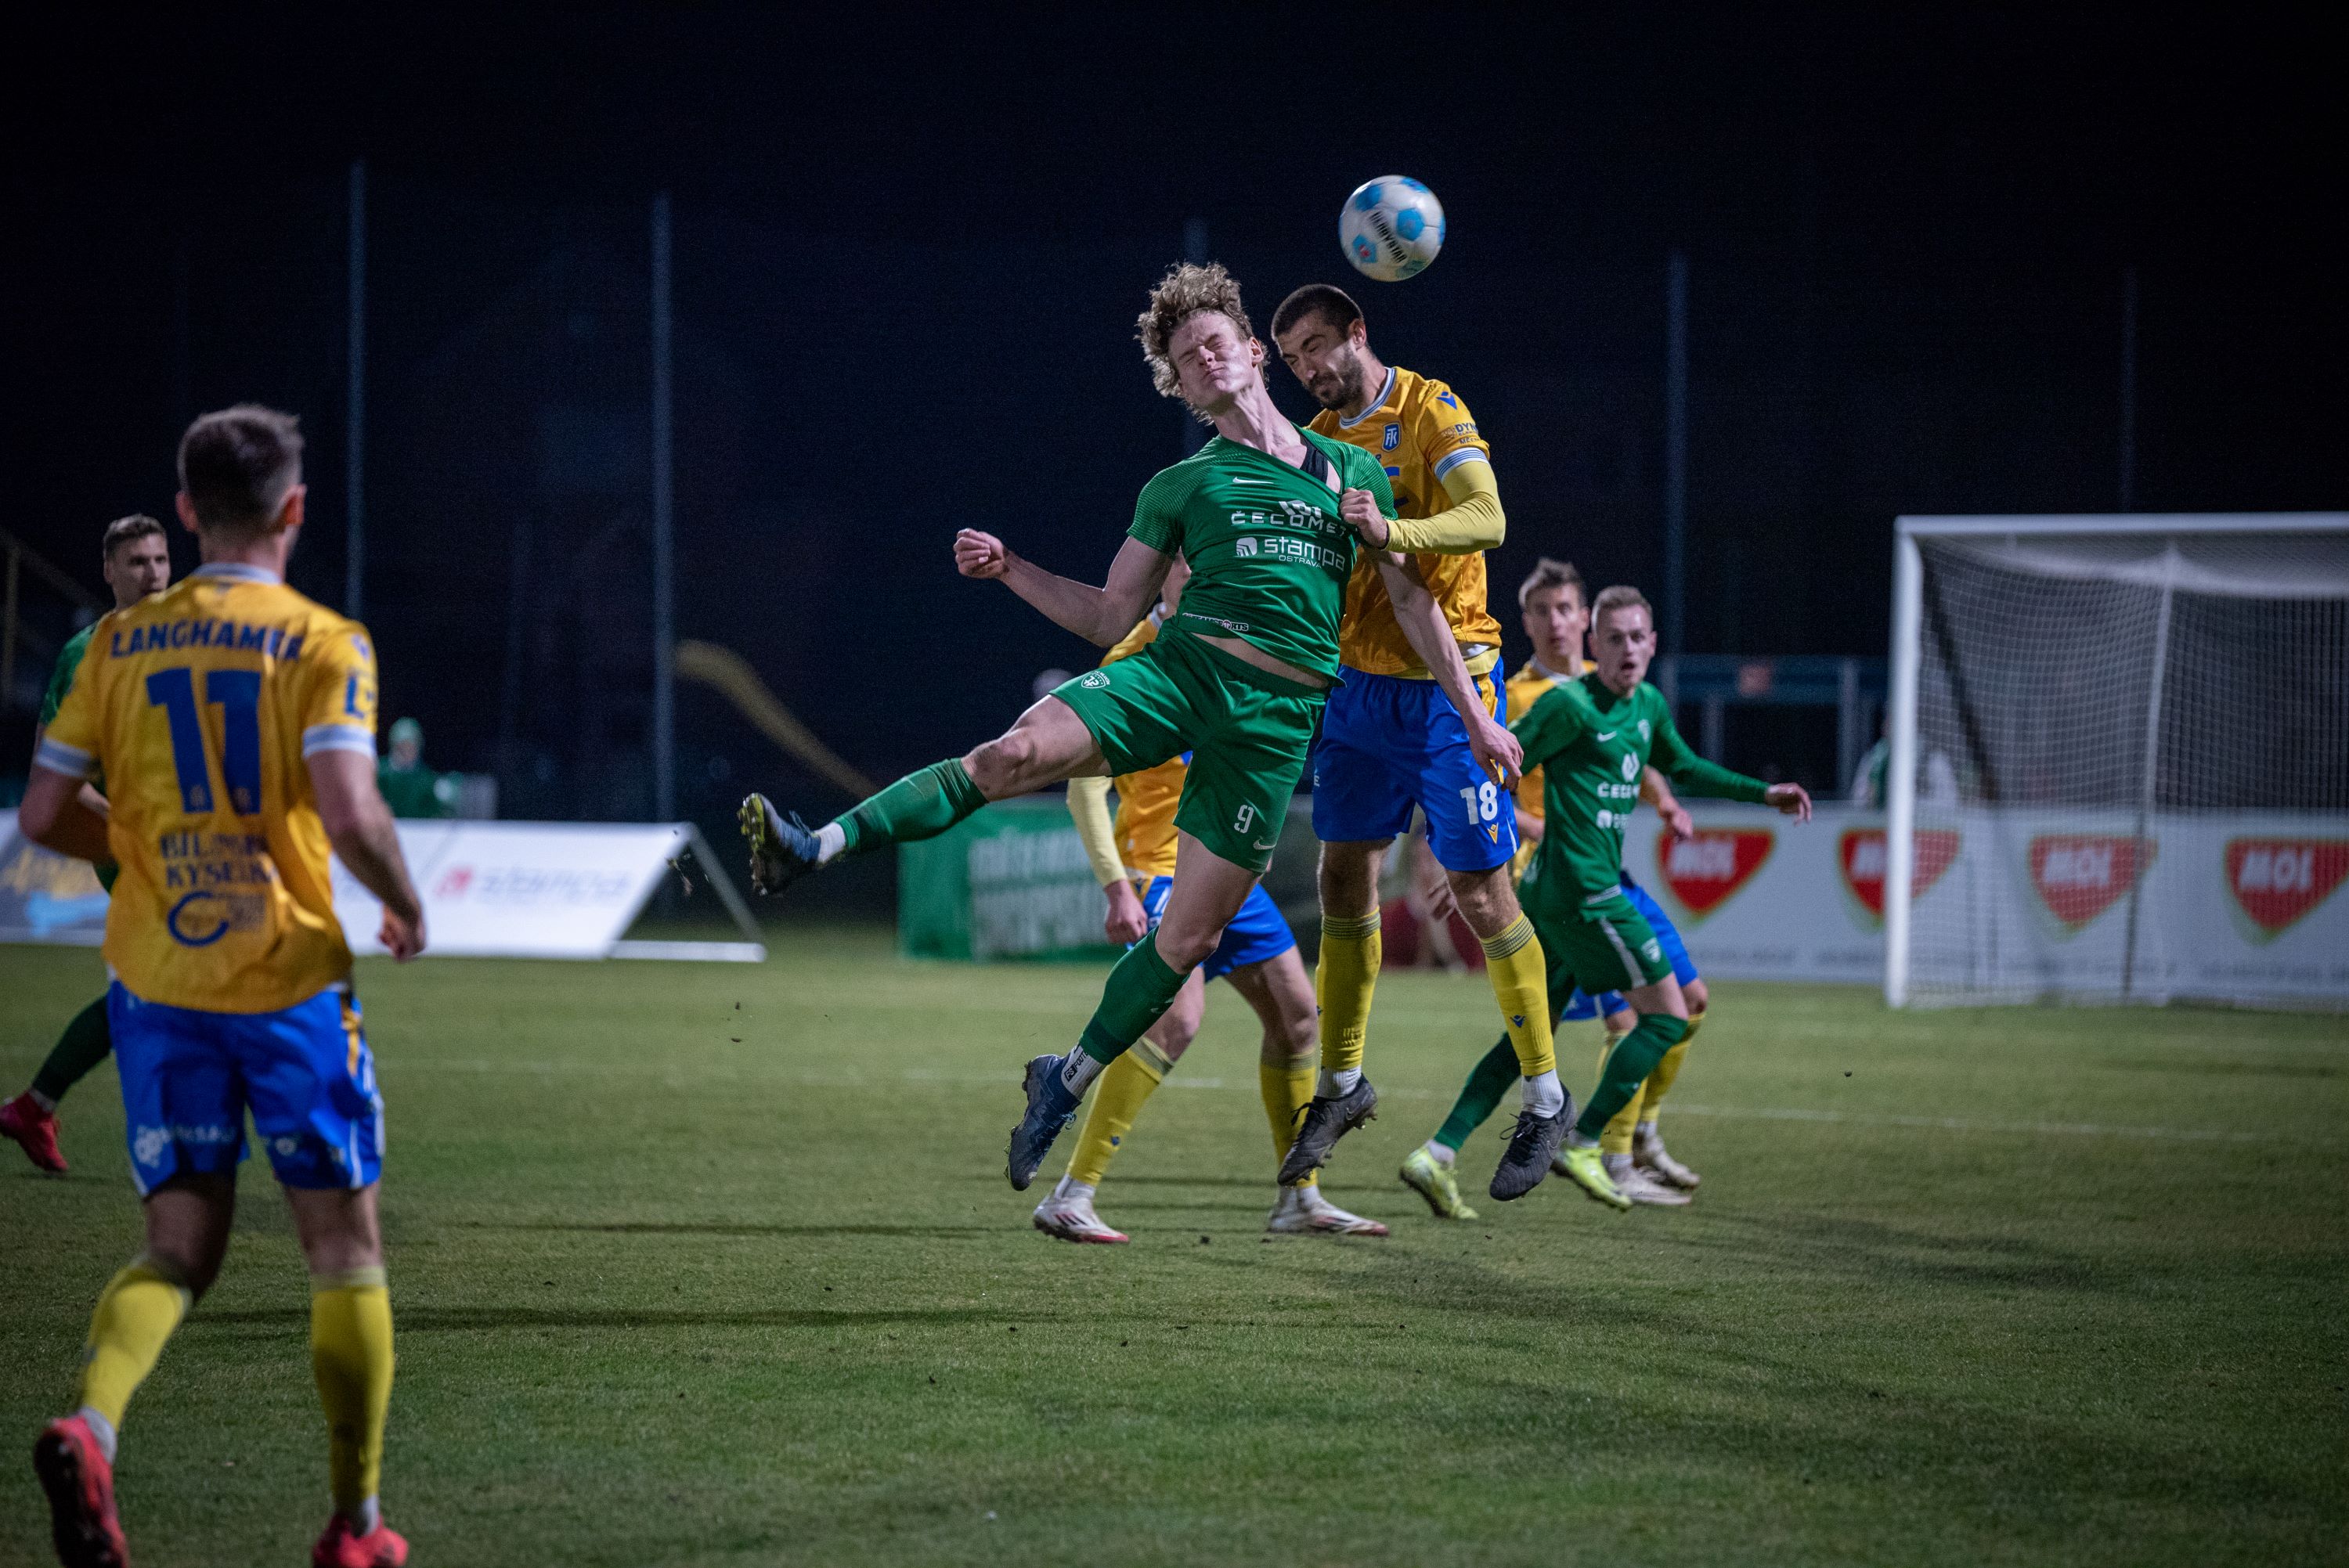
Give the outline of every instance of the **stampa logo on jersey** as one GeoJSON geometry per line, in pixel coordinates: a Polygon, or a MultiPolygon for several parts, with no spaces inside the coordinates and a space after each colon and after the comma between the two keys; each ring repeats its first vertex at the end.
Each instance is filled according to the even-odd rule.
{"type": "Polygon", "coordinates": [[[2240,838],[2229,841],[2224,852],[2225,875],[2233,902],[2255,929],[2254,940],[2271,941],[2322,903],[2349,875],[2349,840],[2240,838]]]}
{"type": "Polygon", "coordinates": [[[1756,873],[1775,848],[1775,832],[1766,829],[1699,829],[1689,840],[1674,841],[1668,834],[1659,833],[1657,853],[1659,872],[1678,901],[1694,919],[1702,919],[1723,904],[1756,873]]]}
{"type": "MultiPolygon", "coordinates": [[[[1882,921],[1888,851],[1886,832],[1879,829],[1853,828],[1843,830],[1838,842],[1838,862],[1847,889],[1865,912],[1870,928],[1882,921]]],[[[1956,858],[1960,843],[1959,832],[1949,830],[1920,830],[1912,837],[1914,858],[1910,881],[1912,900],[1922,897],[1940,878],[1956,858]]]]}
{"type": "MultiPolygon", "coordinates": [[[[2070,934],[2079,931],[2095,920],[2128,892],[2144,868],[2138,864],[2137,840],[2128,835],[2038,835],[2029,842],[2028,863],[2032,882],[2045,907],[2070,934]]],[[[2145,841],[2145,862],[2150,864],[2156,845],[2150,840],[2145,841]]]]}

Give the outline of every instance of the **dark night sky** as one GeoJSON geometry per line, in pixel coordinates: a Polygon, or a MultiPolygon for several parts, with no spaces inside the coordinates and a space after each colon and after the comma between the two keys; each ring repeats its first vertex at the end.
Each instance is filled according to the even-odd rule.
{"type": "MultiPolygon", "coordinates": [[[[253,397],[305,416],[314,501],[296,584],[338,603],[343,577],[344,178],[353,157],[370,164],[368,601],[392,708],[424,717],[439,765],[499,769],[524,814],[642,814],[647,199],[667,188],[677,210],[679,632],[737,646],[843,755],[883,776],[967,747],[1011,717],[1036,671],[1087,654],[1004,592],[956,580],[945,547],[956,525],[989,526],[1050,566],[1098,579],[1143,479],[1182,451],[1181,417],[1154,395],[1130,340],[1132,315],[1195,216],[1262,317],[1297,283],[1345,281],[1333,222],[1344,192],[1372,174],[1414,173],[1444,197],[1452,237],[1436,268],[1405,285],[1358,287],[1387,356],[1453,380],[1492,437],[1513,536],[1493,569],[1502,596],[1541,552],[1571,555],[1596,579],[1659,583],[1665,255],[1682,246],[1692,263],[1692,650],[1881,654],[1892,517],[1902,511],[2110,511],[2116,501],[2122,271],[2141,278],[2137,500],[2143,510],[2289,510],[2349,504],[2349,323],[2334,230],[2344,189],[2342,56],[2309,10],[2145,19],[2147,10],[1629,8],[1540,24],[1486,10],[1352,6],[1277,11],[1061,8],[1002,20],[881,11],[868,30],[709,6],[553,15],[239,14],[93,21],[12,47],[5,277],[11,531],[92,581],[97,529],[126,510],[167,511],[172,440],[193,410],[253,397]]],[[[680,701],[688,807],[715,813],[753,777],[835,809],[698,692],[680,701]]],[[[1765,722],[1733,732],[1732,761],[1823,781],[1818,729],[1765,722]]]]}

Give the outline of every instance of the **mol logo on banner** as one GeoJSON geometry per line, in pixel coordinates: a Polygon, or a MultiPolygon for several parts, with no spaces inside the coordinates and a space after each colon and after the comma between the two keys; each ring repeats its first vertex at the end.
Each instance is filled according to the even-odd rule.
{"type": "Polygon", "coordinates": [[[2237,905],[2257,928],[2260,941],[2275,937],[2317,906],[2349,876],[2349,841],[2329,840],[2246,838],[2229,841],[2223,859],[2228,886],[2237,905]]]}
{"type": "MultiPolygon", "coordinates": [[[[2129,835],[2036,835],[2029,843],[2028,862],[2032,882],[2044,905],[2070,933],[2080,930],[2097,918],[2132,887],[2144,868],[2137,863],[2138,841],[2129,835]]],[[[2147,864],[2150,863],[2155,844],[2149,839],[2145,842],[2147,864]]]]}
{"type": "Polygon", "coordinates": [[[1721,905],[1752,878],[1773,851],[1775,834],[1767,829],[1737,830],[1699,829],[1689,840],[1676,841],[1660,832],[1656,851],[1660,873],[1682,905],[1695,918],[1702,919],[1721,905]]]}
{"type": "MultiPolygon", "coordinates": [[[[1853,828],[1843,830],[1838,842],[1838,861],[1846,886],[1874,923],[1882,921],[1888,851],[1886,834],[1881,829],[1853,828]]],[[[1911,898],[1920,898],[1937,882],[1955,859],[1960,844],[1960,833],[1951,830],[1920,830],[1913,832],[1914,860],[1911,879],[1911,898]]]]}

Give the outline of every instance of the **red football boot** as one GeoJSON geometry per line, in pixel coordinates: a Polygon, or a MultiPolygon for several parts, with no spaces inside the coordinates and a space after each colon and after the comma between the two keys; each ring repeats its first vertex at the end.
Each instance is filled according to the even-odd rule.
{"type": "Polygon", "coordinates": [[[42,1109],[27,1091],[0,1104],[0,1132],[18,1142],[36,1167],[55,1173],[64,1173],[69,1169],[57,1140],[57,1121],[54,1114],[42,1109]]]}
{"type": "Polygon", "coordinates": [[[54,1543],[60,1562],[67,1568],[128,1568],[127,1542],[117,1514],[109,1464],[97,1438],[80,1415],[51,1421],[35,1445],[34,1466],[52,1509],[54,1543]]]}
{"type": "Polygon", "coordinates": [[[379,1520],[374,1530],[364,1535],[354,1534],[348,1522],[339,1514],[334,1517],[313,1548],[313,1568],[402,1568],[408,1558],[408,1542],[379,1520]]]}

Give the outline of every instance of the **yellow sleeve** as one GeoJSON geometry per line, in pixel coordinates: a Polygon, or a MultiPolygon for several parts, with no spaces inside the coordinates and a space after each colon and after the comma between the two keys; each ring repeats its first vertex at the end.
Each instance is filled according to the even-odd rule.
{"type": "Polygon", "coordinates": [[[322,641],[307,652],[308,683],[301,702],[302,757],[306,758],[329,750],[350,750],[373,758],[376,753],[378,688],[376,664],[370,638],[363,626],[346,623],[324,632],[322,641]]]}
{"type": "Polygon", "coordinates": [[[1112,782],[1107,777],[1080,777],[1068,781],[1067,805],[1098,883],[1104,888],[1125,879],[1125,872],[1116,842],[1112,820],[1108,805],[1112,782]]]}
{"type": "Polygon", "coordinates": [[[1491,464],[1480,459],[1461,462],[1442,475],[1441,481],[1453,505],[1425,519],[1398,519],[1390,523],[1389,549],[1408,553],[1468,554],[1499,547],[1506,539],[1506,521],[1491,464]]]}
{"type": "Polygon", "coordinates": [[[102,640],[107,629],[101,624],[81,660],[55,715],[41,730],[33,761],[38,766],[83,780],[97,777],[100,771],[98,753],[100,717],[94,691],[97,681],[95,666],[104,655],[102,640]]]}

